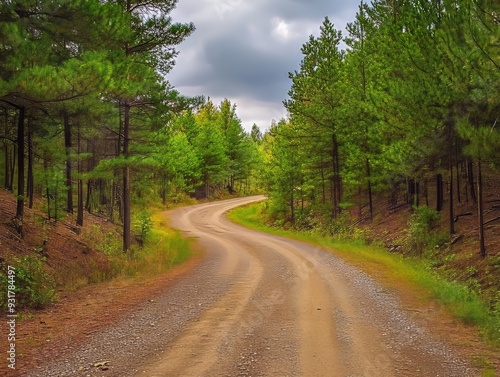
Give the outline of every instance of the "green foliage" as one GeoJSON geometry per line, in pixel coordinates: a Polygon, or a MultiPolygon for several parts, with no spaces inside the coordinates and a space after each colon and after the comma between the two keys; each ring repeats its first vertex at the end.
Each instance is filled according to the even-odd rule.
{"type": "Polygon", "coordinates": [[[119,238],[117,234],[112,232],[103,232],[101,227],[98,225],[92,225],[83,229],[83,233],[84,237],[88,240],[90,247],[104,253],[109,256],[118,254],[122,252],[121,248],[121,244],[119,238]]]}
{"type": "MultiPolygon", "coordinates": [[[[16,305],[16,309],[30,308],[34,309],[38,309],[52,302],[56,299],[55,286],[54,281],[44,269],[43,266],[45,259],[41,259],[34,256],[29,255],[21,258],[15,258],[13,265],[15,269],[14,286],[16,305]]],[[[0,303],[0,307],[5,308],[7,303],[6,298],[6,294],[8,283],[6,270],[8,266],[2,266],[0,278],[0,288],[3,293],[0,303]]]]}
{"type": "Polygon", "coordinates": [[[149,211],[144,210],[136,214],[133,222],[136,236],[140,242],[141,248],[149,238],[153,225],[149,211]]]}
{"type": "MultiPolygon", "coordinates": [[[[414,213],[410,217],[405,243],[409,253],[417,255],[421,255],[426,250],[440,247],[444,243],[442,238],[440,237],[439,230],[436,229],[439,223],[440,217],[440,213],[426,206],[422,206],[415,209],[414,213]]],[[[444,240],[446,242],[446,235],[444,240]]]]}
{"type": "MultiPolygon", "coordinates": [[[[320,206],[330,209],[331,218],[335,219],[346,211],[342,204],[347,202],[369,210],[369,217],[360,211],[360,221],[374,219],[374,198],[381,192],[397,189],[401,182],[413,181],[421,185],[439,174],[450,177],[456,173],[444,175],[452,167],[469,164],[471,159],[483,161],[497,170],[500,165],[498,151],[500,147],[498,126],[500,67],[498,20],[499,2],[459,0],[451,2],[388,2],[384,0],[376,0],[369,3],[361,2],[355,20],[348,24],[345,38],[346,50],[340,51],[341,34],[327,17],[321,25],[319,36],[312,36],[302,45],[300,70],[288,73],[291,83],[288,100],[283,103],[291,115],[286,127],[273,125],[260,142],[268,163],[264,173],[270,184],[267,188],[272,202],[269,209],[284,225],[291,219],[298,200],[311,210],[320,206]],[[276,161],[289,161],[289,171],[276,161]],[[293,149],[293,156],[286,156],[285,148],[293,149]],[[295,188],[300,188],[300,194],[295,194],[295,188]]],[[[407,242],[414,253],[420,253],[444,242],[444,235],[429,231],[424,219],[414,219],[407,242]]],[[[457,200],[451,197],[457,186],[450,193],[450,200],[457,200]]]]}

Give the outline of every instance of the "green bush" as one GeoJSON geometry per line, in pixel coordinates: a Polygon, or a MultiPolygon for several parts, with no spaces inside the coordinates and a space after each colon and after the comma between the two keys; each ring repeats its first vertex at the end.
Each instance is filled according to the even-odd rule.
{"type": "Polygon", "coordinates": [[[149,211],[143,210],[135,216],[133,223],[134,225],[134,231],[138,241],[142,247],[146,241],[153,227],[153,225],[149,211]]]}
{"type": "MultiPolygon", "coordinates": [[[[49,303],[53,302],[56,298],[55,291],[55,283],[43,269],[43,264],[44,258],[40,259],[34,256],[26,256],[22,258],[15,258],[14,268],[15,266],[14,288],[16,304],[16,308],[40,308],[49,303]]],[[[8,282],[6,270],[6,266],[2,270],[2,274],[0,277],[0,285],[2,292],[0,306],[5,309],[6,303],[6,294],[8,282]]]]}
{"type": "Polygon", "coordinates": [[[446,242],[447,238],[436,229],[440,219],[440,213],[426,206],[422,206],[415,209],[415,212],[410,217],[408,225],[407,235],[405,241],[405,246],[409,253],[421,255],[427,250],[434,249],[443,245],[446,242]]]}

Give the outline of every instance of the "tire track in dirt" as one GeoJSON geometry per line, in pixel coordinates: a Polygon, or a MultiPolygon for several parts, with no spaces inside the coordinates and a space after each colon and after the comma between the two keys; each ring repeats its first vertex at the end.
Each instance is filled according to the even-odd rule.
{"type": "Polygon", "coordinates": [[[258,200],[264,197],[250,197],[181,208],[167,214],[173,226],[196,238],[206,257],[197,267],[162,293],[152,302],[139,306],[133,314],[91,338],[65,359],[42,366],[29,377],[47,376],[180,377],[268,376],[343,377],[439,376],[462,377],[481,375],[457,356],[451,348],[412,321],[399,307],[398,300],[365,274],[325,250],[309,244],[246,229],[225,219],[224,214],[231,208],[258,200]],[[88,366],[98,360],[109,360],[109,369],[105,372],[88,366]]]}

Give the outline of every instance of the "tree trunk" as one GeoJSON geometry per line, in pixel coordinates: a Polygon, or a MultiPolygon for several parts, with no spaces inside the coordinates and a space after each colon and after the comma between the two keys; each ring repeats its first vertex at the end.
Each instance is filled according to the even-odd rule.
{"type": "Polygon", "coordinates": [[[68,112],[64,111],[63,119],[64,127],[65,152],[66,160],[66,176],[67,198],[67,203],[66,210],[69,214],[74,212],[73,203],[72,176],[71,153],[72,142],[71,144],[71,129],[68,112]]]}
{"type": "Polygon", "coordinates": [[[80,125],[78,122],[77,139],[77,152],[78,156],[77,165],[77,169],[79,174],[77,190],[77,220],[76,222],[78,226],[83,226],[83,220],[84,222],[83,213],[84,209],[83,202],[83,182],[81,178],[81,161],[80,157],[81,151],[81,134],[80,125]]]}
{"type": "Polygon", "coordinates": [[[367,177],[368,183],[368,188],[369,206],[370,220],[373,220],[373,201],[372,194],[371,175],[371,168],[368,157],[366,160],[367,177]]]}
{"type": "Polygon", "coordinates": [[[322,192],[322,204],[325,204],[326,202],[326,194],[325,179],[324,168],[323,157],[321,154],[320,161],[321,174],[322,192]]]}
{"type": "Polygon", "coordinates": [[[56,176],[55,184],[54,197],[54,218],[57,223],[58,220],[58,208],[59,190],[59,180],[56,176]]]}
{"type": "Polygon", "coordinates": [[[86,198],[85,209],[90,213],[92,213],[91,203],[92,197],[92,181],[93,180],[89,179],[87,181],[87,193],[86,198]]]}
{"type": "Polygon", "coordinates": [[[114,215],[115,211],[114,210],[115,205],[116,189],[116,184],[114,180],[114,178],[111,182],[111,196],[109,208],[109,217],[111,222],[114,223],[114,215]]]}
{"type": "Polygon", "coordinates": [[[418,208],[420,204],[419,200],[420,192],[420,186],[419,182],[415,180],[414,183],[414,195],[413,200],[414,198],[414,203],[413,203],[416,208],[418,208]]]}
{"type": "Polygon", "coordinates": [[[166,178],[163,173],[162,175],[161,182],[162,182],[161,185],[160,194],[161,192],[162,203],[165,207],[166,204],[166,190],[167,192],[166,185],[167,185],[166,180],[166,178]]]}
{"type": "Polygon", "coordinates": [[[474,203],[477,204],[477,198],[475,190],[474,180],[473,163],[472,159],[469,158],[468,162],[467,163],[467,171],[468,183],[470,194],[471,197],[474,203]]]}
{"type": "Polygon", "coordinates": [[[4,186],[6,190],[11,190],[11,188],[9,185],[10,181],[10,177],[9,172],[10,174],[10,168],[9,164],[10,160],[10,149],[6,141],[4,141],[4,153],[5,157],[4,168],[4,186]]]}
{"type": "Polygon", "coordinates": [[[337,138],[335,134],[334,137],[335,155],[336,177],[336,181],[337,203],[337,210],[339,215],[341,213],[341,209],[340,205],[342,201],[342,184],[340,174],[339,154],[337,138]]]}
{"type": "Polygon", "coordinates": [[[485,239],[484,230],[484,224],[483,201],[483,192],[482,175],[481,158],[479,158],[478,161],[478,206],[479,228],[480,254],[482,258],[486,257],[485,239]]]}
{"type": "Polygon", "coordinates": [[[25,179],[24,164],[25,160],[24,156],[25,152],[25,108],[20,106],[19,111],[18,128],[17,132],[18,166],[18,180],[17,195],[16,218],[19,225],[18,231],[22,236],[22,223],[24,212],[24,203],[25,183],[25,179]]]}
{"type": "Polygon", "coordinates": [[[10,181],[8,190],[12,192],[13,192],[14,183],[14,179],[16,167],[17,146],[18,145],[14,144],[12,153],[9,155],[11,155],[10,170],[10,181]]]}
{"type": "Polygon", "coordinates": [[[47,170],[48,168],[48,163],[46,158],[44,158],[43,163],[43,167],[46,179],[45,181],[46,187],[47,206],[47,210],[48,220],[52,219],[51,218],[51,205],[50,194],[48,178],[47,170]]]}
{"type": "MultiPolygon", "coordinates": [[[[461,171],[463,177],[464,173],[466,177],[467,175],[467,164],[466,162],[462,162],[461,167],[461,171]]],[[[467,181],[466,181],[464,189],[465,199],[466,203],[469,203],[469,196],[467,184],[467,181]]]]}
{"type": "Polygon", "coordinates": [[[340,199],[340,187],[338,167],[338,152],[336,135],[334,133],[332,136],[332,149],[331,153],[332,163],[332,200],[333,198],[332,205],[332,218],[336,218],[339,213],[340,199]]]}
{"type": "Polygon", "coordinates": [[[450,176],[449,179],[449,219],[450,233],[452,236],[455,232],[454,223],[454,199],[453,192],[454,188],[453,179],[453,165],[452,161],[450,161],[449,168],[449,172],[450,176]]]}
{"type": "MultiPolygon", "coordinates": [[[[86,198],[85,209],[90,213],[92,213],[92,208],[93,186],[93,180],[91,179],[87,179],[87,193],[86,198]]],[[[91,153],[92,157],[92,158],[87,160],[87,172],[90,172],[95,166],[96,165],[95,160],[95,144],[93,143],[91,144],[88,139],[87,142],[87,153],[91,153]]]]}
{"type": "MultiPolygon", "coordinates": [[[[4,166],[4,185],[6,190],[11,190],[12,188],[10,184],[10,163],[10,150],[8,142],[7,138],[6,140],[5,138],[3,142],[4,146],[4,153],[5,157],[4,166]]],[[[8,136],[8,123],[9,119],[8,115],[8,111],[5,107],[4,112],[4,135],[8,136]]]]}
{"type": "Polygon", "coordinates": [[[34,184],[33,169],[33,142],[32,138],[33,132],[31,127],[28,127],[28,174],[27,193],[29,200],[28,208],[33,209],[34,184]]]}
{"type": "Polygon", "coordinates": [[[130,185],[130,168],[128,164],[129,150],[129,140],[130,118],[130,105],[126,102],[124,106],[124,117],[123,140],[123,155],[126,161],[125,166],[123,169],[123,249],[126,253],[130,249],[131,243],[131,216],[130,185]]]}
{"type": "Polygon", "coordinates": [[[424,195],[427,208],[429,205],[428,187],[428,184],[427,177],[424,181],[424,195]]]}
{"type": "Polygon", "coordinates": [[[415,181],[412,179],[408,179],[407,177],[406,186],[407,184],[407,189],[406,200],[407,204],[411,205],[412,207],[414,204],[414,197],[415,181]]]}
{"type": "Polygon", "coordinates": [[[443,185],[443,179],[441,174],[437,174],[436,178],[437,192],[437,198],[436,211],[441,212],[443,209],[444,194],[443,185]]]}

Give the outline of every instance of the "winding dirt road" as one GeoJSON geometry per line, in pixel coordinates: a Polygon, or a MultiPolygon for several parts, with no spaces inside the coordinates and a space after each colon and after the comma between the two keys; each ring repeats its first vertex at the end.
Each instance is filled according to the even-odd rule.
{"type": "Polygon", "coordinates": [[[91,338],[88,343],[58,363],[42,367],[30,376],[145,376],[149,377],[244,376],[366,377],[415,376],[477,376],[481,374],[457,356],[451,348],[437,339],[425,328],[418,325],[400,309],[398,299],[362,272],[322,249],[308,244],[246,229],[228,221],[223,215],[230,209],[263,198],[249,197],[182,208],[169,213],[172,225],[197,238],[207,255],[196,268],[152,301],[140,305],[135,312],[112,327],[91,338]],[[105,371],[88,365],[103,360],[109,361],[105,371]]]}

